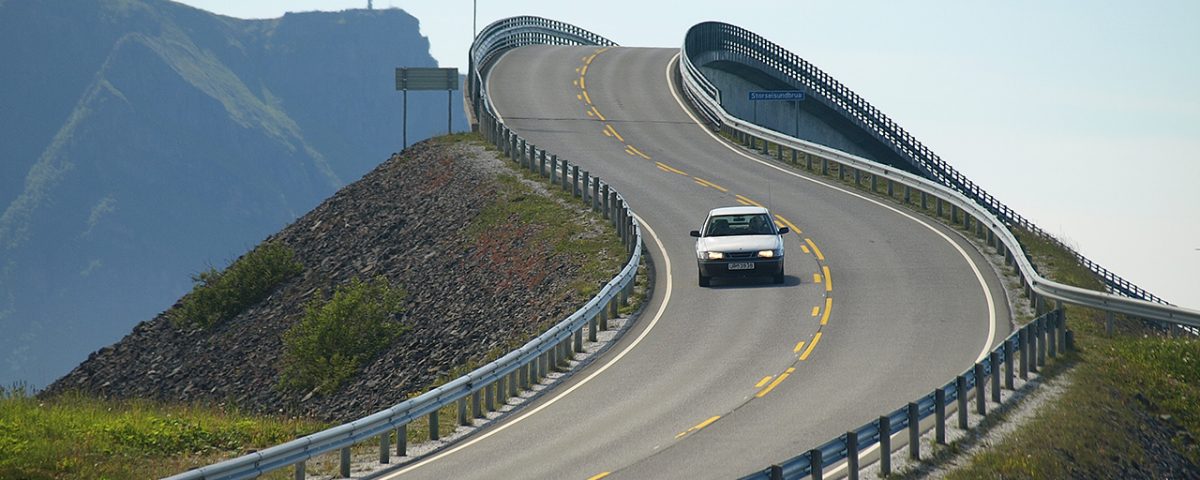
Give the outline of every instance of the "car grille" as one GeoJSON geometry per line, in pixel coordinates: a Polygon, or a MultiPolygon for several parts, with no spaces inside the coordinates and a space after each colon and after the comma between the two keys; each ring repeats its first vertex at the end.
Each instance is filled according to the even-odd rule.
{"type": "Polygon", "coordinates": [[[731,259],[746,259],[755,258],[758,252],[731,252],[726,254],[726,258],[731,259]]]}

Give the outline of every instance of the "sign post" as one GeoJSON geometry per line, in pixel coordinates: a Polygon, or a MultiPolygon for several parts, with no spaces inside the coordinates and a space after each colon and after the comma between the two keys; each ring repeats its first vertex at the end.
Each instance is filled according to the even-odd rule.
{"type": "MultiPolygon", "coordinates": [[[[805,97],[804,91],[800,90],[773,90],[769,91],[752,91],[748,92],[748,100],[753,102],[766,101],[790,101],[794,103],[795,123],[795,136],[799,137],[799,102],[803,101],[805,97]]],[[[754,123],[757,123],[757,103],[754,103],[754,123]]]]}
{"type": "Polygon", "coordinates": [[[446,90],[448,106],[447,111],[447,133],[452,133],[452,96],[454,91],[459,89],[459,76],[457,68],[411,68],[401,67],[396,69],[396,89],[403,92],[404,109],[403,118],[403,148],[407,148],[407,94],[409,90],[446,90]]]}

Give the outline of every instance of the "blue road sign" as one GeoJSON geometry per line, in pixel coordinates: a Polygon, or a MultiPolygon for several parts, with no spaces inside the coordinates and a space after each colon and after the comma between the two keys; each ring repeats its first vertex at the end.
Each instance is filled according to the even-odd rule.
{"type": "Polygon", "coordinates": [[[805,96],[803,91],[797,90],[778,90],[774,91],[752,91],[748,92],[750,101],[803,101],[805,96]]]}

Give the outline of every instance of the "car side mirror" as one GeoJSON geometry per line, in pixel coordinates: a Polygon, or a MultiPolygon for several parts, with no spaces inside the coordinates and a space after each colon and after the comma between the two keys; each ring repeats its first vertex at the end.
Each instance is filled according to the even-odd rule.
{"type": "Polygon", "coordinates": [[[786,234],[790,232],[790,229],[787,227],[780,227],[778,231],[780,235],[786,234]]]}
{"type": "Polygon", "coordinates": [[[691,231],[690,232],[690,236],[699,238],[701,236],[699,231],[697,230],[693,230],[691,231]]]}

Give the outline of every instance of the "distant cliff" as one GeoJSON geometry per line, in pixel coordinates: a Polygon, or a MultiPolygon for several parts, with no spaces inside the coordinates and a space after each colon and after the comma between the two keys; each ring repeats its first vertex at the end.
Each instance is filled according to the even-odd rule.
{"type": "MultiPolygon", "coordinates": [[[[0,385],[23,380],[39,387],[68,371],[93,351],[120,338],[135,324],[165,309],[190,288],[189,276],[212,265],[218,268],[376,166],[375,162],[400,149],[401,100],[393,85],[396,66],[435,66],[415,18],[398,9],[294,14],[271,20],[238,20],[162,0],[37,1],[0,1],[0,158],[0,332],[0,385]]],[[[445,94],[409,95],[409,142],[445,131],[445,94]]],[[[455,119],[457,129],[466,128],[462,118],[455,119]]],[[[451,110],[461,116],[461,104],[451,110]]]]}

